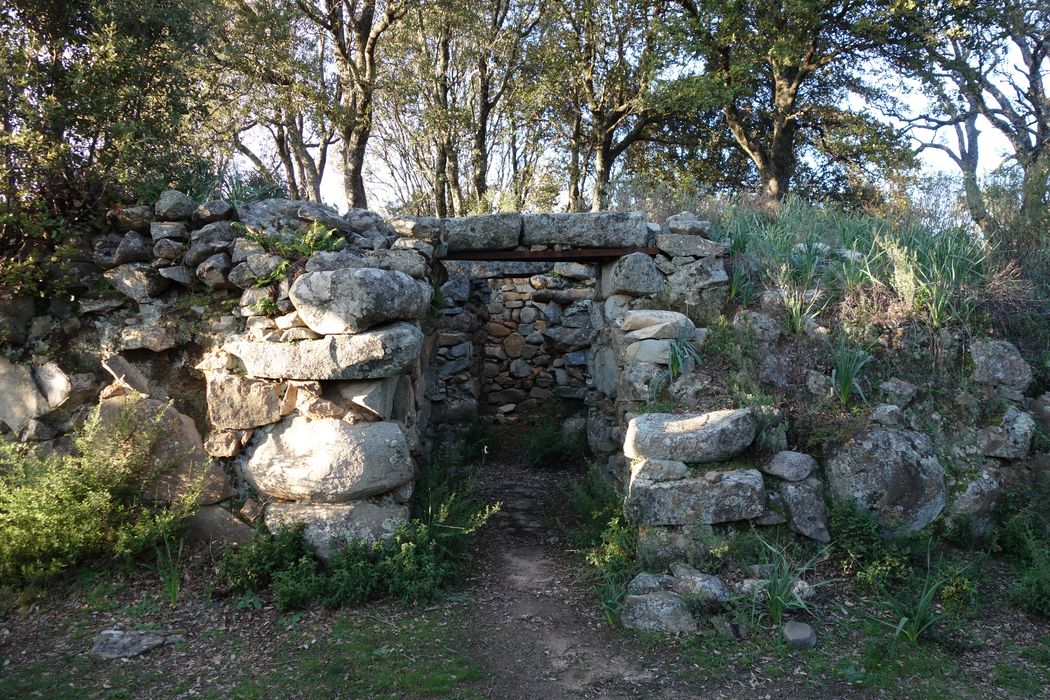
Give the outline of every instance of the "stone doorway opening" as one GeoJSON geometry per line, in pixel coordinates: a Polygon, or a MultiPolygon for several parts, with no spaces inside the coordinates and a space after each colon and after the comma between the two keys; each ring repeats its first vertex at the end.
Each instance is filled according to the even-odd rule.
{"type": "Polygon", "coordinates": [[[441,317],[438,324],[436,357],[438,384],[434,388],[435,409],[443,413],[449,410],[466,420],[469,410],[484,420],[500,424],[515,423],[560,404],[561,411],[583,408],[589,385],[588,354],[597,334],[592,316],[596,293],[597,266],[589,263],[544,261],[444,260],[447,281],[441,286],[441,317]]]}

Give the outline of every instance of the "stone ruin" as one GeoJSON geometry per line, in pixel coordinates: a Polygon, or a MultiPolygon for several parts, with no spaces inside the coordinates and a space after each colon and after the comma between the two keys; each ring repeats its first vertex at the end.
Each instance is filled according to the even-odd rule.
{"type": "MultiPolygon", "coordinates": [[[[384,541],[406,518],[414,480],[433,450],[435,437],[455,432],[481,414],[499,422],[513,421],[555,398],[579,404],[594,460],[625,494],[625,515],[639,526],[642,547],[667,560],[701,557],[714,526],[727,523],[784,524],[804,536],[828,542],[824,493],[851,499],[904,529],[920,529],[944,511],[984,517],[1002,489],[1002,468],[1026,456],[1035,426],[1033,415],[1012,406],[1000,423],[975,431],[971,457],[980,467],[966,484],[949,480],[929,439],[899,417],[918,390],[905,382],[887,383],[870,432],[843,446],[831,446],[823,467],[811,456],[785,450],[779,417],[752,408],[699,402],[715,378],[697,371],[687,347],[702,348],[709,325],[724,313],[729,285],[727,245],[710,239],[710,225],[685,212],[656,225],[641,213],[499,214],[444,220],[422,217],[384,218],[360,209],[344,215],[319,204],[276,199],[234,206],[220,201],[198,205],[181,193],[168,191],[153,205],[111,211],[110,230],[76,260],[72,299],[52,299],[46,311],[23,298],[0,299],[0,320],[14,361],[0,357],[0,420],[13,436],[53,453],[72,449],[67,435],[100,397],[104,419],[130,404],[146,420],[158,420],[158,464],[176,463],[151,489],[158,501],[170,501],[201,480],[200,509],[191,526],[198,536],[238,540],[251,534],[245,522],[261,518],[269,528],[300,521],[323,557],[344,537],[384,541]],[[331,230],[343,247],[298,258],[295,242],[331,230]],[[652,402],[664,392],[681,404],[674,413],[650,412],[652,402]],[[769,454],[744,465],[726,463],[759,445],[769,454]]],[[[1031,381],[1031,371],[1010,344],[987,340],[971,347],[977,382],[1005,400],[1018,401],[1031,381]]],[[[761,311],[747,310],[733,318],[765,341],[778,324],[761,311]]]]}

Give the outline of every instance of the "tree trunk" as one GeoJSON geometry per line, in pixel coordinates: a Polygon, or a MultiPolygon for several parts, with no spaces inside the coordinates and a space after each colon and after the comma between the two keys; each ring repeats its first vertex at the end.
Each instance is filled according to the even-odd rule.
{"type": "Polygon", "coordinates": [[[446,150],[448,154],[448,180],[450,207],[453,216],[464,216],[468,214],[467,207],[463,192],[460,183],[460,173],[459,160],[456,148],[449,139],[446,143],[446,150]]]}
{"type": "Polygon", "coordinates": [[[595,178],[591,206],[591,211],[602,211],[608,208],[609,200],[609,194],[608,190],[613,160],[608,136],[605,136],[595,150],[595,178]]]}
{"type": "Polygon", "coordinates": [[[484,86],[480,99],[478,121],[475,130],[471,152],[472,184],[474,199],[479,210],[485,210],[489,208],[486,203],[487,192],[488,124],[491,108],[488,103],[488,95],[487,86],[484,86]]]}
{"type": "Polygon", "coordinates": [[[582,168],[581,161],[582,117],[578,110],[573,119],[572,133],[569,142],[570,152],[568,194],[568,212],[578,212],[582,209],[581,178],[581,172],[582,168]]]}
{"type": "Polygon", "coordinates": [[[444,218],[448,216],[447,198],[448,182],[447,172],[448,160],[448,152],[443,138],[439,138],[436,147],[436,153],[434,169],[433,195],[434,199],[434,214],[439,218],[444,218]]]}
{"type": "Polygon", "coordinates": [[[289,196],[293,199],[301,199],[301,194],[299,188],[285,127],[282,123],[278,123],[275,128],[275,144],[278,155],[285,173],[286,184],[289,196]]]}
{"type": "Polygon", "coordinates": [[[366,116],[368,108],[360,110],[355,110],[357,119],[341,129],[341,156],[343,171],[343,182],[345,195],[350,208],[367,209],[367,197],[365,189],[363,176],[366,151],[371,129],[370,116],[366,116]]]}

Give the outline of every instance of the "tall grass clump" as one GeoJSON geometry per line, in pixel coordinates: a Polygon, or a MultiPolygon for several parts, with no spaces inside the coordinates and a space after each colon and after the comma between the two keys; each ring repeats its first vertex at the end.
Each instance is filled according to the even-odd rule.
{"type": "Polygon", "coordinates": [[[844,341],[840,341],[832,356],[832,366],[831,381],[836,396],[842,404],[847,404],[854,394],[859,395],[862,401],[866,401],[859,379],[860,372],[871,360],[871,356],[863,350],[852,347],[844,341]]]}
{"type": "Polygon", "coordinates": [[[741,202],[730,206],[719,223],[715,236],[732,240],[734,254],[750,257],[764,271],[765,285],[784,291],[789,330],[794,332],[803,316],[819,313],[822,309],[813,305],[814,289],[822,290],[825,299],[843,299],[850,295],[877,288],[888,290],[913,314],[935,328],[953,324],[970,327],[981,321],[978,311],[984,290],[994,279],[994,245],[976,231],[950,219],[941,224],[920,212],[901,209],[882,215],[847,212],[831,205],[815,206],[789,196],[777,210],[758,210],[741,202]]]}
{"type": "Polygon", "coordinates": [[[76,454],[39,457],[25,445],[0,442],[0,585],[17,587],[42,583],[91,559],[130,559],[172,536],[192,509],[197,494],[193,491],[168,508],[155,505],[148,499],[147,488],[159,471],[150,458],[156,431],[143,425],[132,401],[111,420],[103,420],[97,408],[75,435],[76,454]]]}

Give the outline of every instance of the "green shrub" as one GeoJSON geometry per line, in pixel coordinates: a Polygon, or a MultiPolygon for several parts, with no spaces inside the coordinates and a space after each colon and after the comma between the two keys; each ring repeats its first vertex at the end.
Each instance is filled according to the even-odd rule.
{"type": "Polygon", "coordinates": [[[583,480],[571,487],[568,500],[577,516],[577,523],[567,531],[569,536],[582,547],[584,560],[590,568],[590,576],[608,621],[613,624],[618,618],[626,594],[627,584],[642,570],[638,558],[638,529],[624,520],[622,513],[622,500],[598,469],[592,466],[583,480]]]}
{"type": "Polygon", "coordinates": [[[156,432],[136,421],[133,404],[108,423],[102,423],[97,408],[74,438],[78,456],[54,456],[42,460],[24,445],[0,442],[0,583],[17,586],[42,582],[93,558],[131,559],[173,534],[192,509],[197,494],[194,490],[169,508],[156,506],[147,500],[146,488],[157,474],[149,458],[156,432]]]}
{"type": "Polygon", "coordinates": [[[283,528],[272,534],[261,531],[247,544],[237,549],[228,549],[219,567],[220,581],[231,592],[251,592],[269,588],[273,594],[275,606],[282,611],[306,607],[315,602],[334,608],[379,598],[394,598],[406,602],[425,603],[434,599],[442,588],[458,574],[473,536],[498,509],[498,505],[486,506],[472,496],[471,468],[455,456],[436,461],[419,475],[412,504],[412,520],[394,531],[390,543],[353,541],[345,544],[328,563],[321,562],[304,536],[303,526],[283,528]]]}
{"type": "Polygon", "coordinates": [[[270,234],[258,233],[238,224],[242,229],[247,237],[263,246],[268,252],[275,253],[290,261],[297,261],[309,257],[317,252],[332,252],[342,250],[346,244],[346,240],[340,236],[336,230],[328,228],[318,222],[313,222],[304,230],[291,231],[283,234],[270,234]]]}
{"type": "Polygon", "coordinates": [[[247,543],[239,547],[227,549],[219,567],[219,580],[221,585],[235,591],[258,591],[267,588],[279,573],[289,570],[304,558],[312,558],[314,553],[312,546],[305,539],[303,525],[294,527],[282,528],[273,533],[260,531],[247,543]]]}
{"type": "Polygon", "coordinates": [[[956,617],[964,617],[971,613],[977,597],[977,587],[971,579],[960,572],[956,574],[947,576],[941,589],[939,598],[946,612],[956,617]]]}
{"type": "Polygon", "coordinates": [[[539,415],[538,419],[525,437],[523,445],[523,455],[526,463],[534,467],[548,467],[560,465],[571,465],[577,462],[581,462],[586,458],[587,446],[585,438],[567,439],[563,431],[563,427],[566,416],[564,407],[559,402],[550,402],[539,415]]]}
{"type": "Polygon", "coordinates": [[[838,501],[832,503],[829,512],[829,528],[834,541],[834,545],[844,557],[855,562],[869,562],[881,559],[888,551],[888,544],[882,537],[880,524],[874,514],[858,507],[854,501],[838,501]]]}

